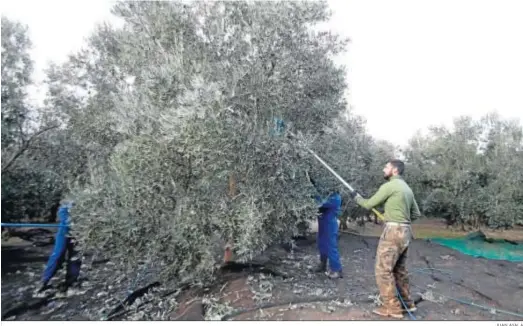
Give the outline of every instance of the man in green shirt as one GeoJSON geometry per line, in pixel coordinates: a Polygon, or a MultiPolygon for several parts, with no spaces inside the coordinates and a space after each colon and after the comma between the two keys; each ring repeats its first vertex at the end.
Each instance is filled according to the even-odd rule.
{"type": "Polygon", "coordinates": [[[408,273],[406,265],[408,247],[412,238],[411,222],[421,216],[418,205],[411,189],[402,177],[404,170],[404,163],[399,160],[391,160],[385,166],[383,170],[387,182],[380,187],[376,194],[369,199],[365,199],[355,191],[351,195],[359,205],[367,209],[371,209],[384,203],[384,216],[386,224],[378,244],[375,268],[376,280],[383,305],[373,312],[379,315],[398,318],[402,318],[404,310],[396,294],[397,289],[409,312],[415,311],[416,307],[410,296],[408,273]]]}

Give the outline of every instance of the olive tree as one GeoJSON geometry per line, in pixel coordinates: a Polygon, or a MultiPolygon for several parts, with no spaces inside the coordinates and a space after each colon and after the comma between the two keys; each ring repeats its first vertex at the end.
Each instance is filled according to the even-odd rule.
{"type": "MultiPolygon", "coordinates": [[[[314,189],[305,175],[311,163],[301,144],[313,147],[315,137],[333,123],[347,107],[342,94],[346,87],[343,69],[334,65],[331,57],[344,49],[346,41],[328,32],[312,29],[315,25],[330,18],[326,2],[119,2],[112,12],[124,22],[122,29],[102,24],[90,38],[88,46],[62,66],[55,66],[49,72],[50,90],[49,101],[60,119],[85,153],[87,169],[83,181],[77,183],[69,195],[77,202],[72,211],[75,234],[85,248],[103,250],[129,267],[148,260],[161,265],[163,273],[181,280],[206,281],[211,277],[217,262],[218,242],[232,242],[238,260],[251,258],[273,243],[289,239],[303,220],[316,218],[317,208],[313,198],[314,189]],[[274,131],[276,119],[284,120],[287,128],[280,133],[274,131]],[[298,134],[298,138],[289,137],[290,133],[298,134]]],[[[319,183],[328,182],[325,175],[319,183]]]]}

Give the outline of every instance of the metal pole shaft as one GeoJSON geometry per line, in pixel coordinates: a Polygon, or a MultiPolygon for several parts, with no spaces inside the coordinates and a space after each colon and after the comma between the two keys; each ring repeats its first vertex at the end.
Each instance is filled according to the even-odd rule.
{"type": "Polygon", "coordinates": [[[294,133],[290,132],[289,132],[292,136],[296,138],[307,151],[308,151],[326,168],[346,187],[352,192],[353,191],[354,191],[353,187],[348,183],[340,176],[325,162],[313,151],[302,143],[294,133]]]}
{"type": "Polygon", "coordinates": [[[347,187],[351,192],[355,190],[340,176],[325,162],[315,153],[311,150],[307,148],[306,149],[323,165],[346,187],[347,187]]]}
{"type": "MultiPolygon", "coordinates": [[[[311,154],[326,168],[346,187],[347,187],[351,192],[355,190],[340,176],[325,162],[313,151],[303,144],[300,144],[311,154]]],[[[385,219],[383,215],[378,211],[374,207],[370,210],[380,219],[384,221],[385,219]]],[[[290,133],[292,136],[297,138],[291,131],[290,133]]],[[[300,142],[298,138],[298,143],[299,141],[300,142]]]]}

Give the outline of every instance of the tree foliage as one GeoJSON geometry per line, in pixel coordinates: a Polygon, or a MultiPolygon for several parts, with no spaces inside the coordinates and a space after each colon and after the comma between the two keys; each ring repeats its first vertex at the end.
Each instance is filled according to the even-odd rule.
{"type": "Polygon", "coordinates": [[[1,64],[1,76],[2,136],[2,149],[6,148],[20,141],[23,136],[23,132],[26,125],[29,111],[26,104],[27,92],[27,87],[31,82],[31,74],[33,70],[33,63],[30,58],[29,51],[31,48],[32,44],[27,35],[27,27],[17,22],[8,19],[2,16],[1,37],[2,41],[1,64]]]}
{"type": "Polygon", "coordinates": [[[493,227],[508,227],[521,223],[522,167],[522,127],[517,121],[503,120],[496,114],[489,114],[476,121],[467,116],[456,119],[452,131],[444,127],[433,127],[427,137],[414,136],[405,154],[410,164],[407,169],[417,194],[423,201],[423,207],[426,215],[446,218],[450,224],[457,223],[461,225],[469,224],[474,226],[487,225],[493,227]]]}
{"type": "Polygon", "coordinates": [[[56,129],[57,125],[47,124],[39,120],[38,110],[31,107],[28,101],[28,86],[32,85],[31,74],[34,68],[29,53],[32,44],[27,35],[27,27],[17,22],[2,17],[2,72],[1,103],[2,129],[2,220],[16,220],[47,215],[60,198],[63,188],[62,184],[64,180],[58,174],[60,170],[49,166],[58,158],[50,156],[59,144],[53,145],[46,141],[50,132],[56,129]]]}

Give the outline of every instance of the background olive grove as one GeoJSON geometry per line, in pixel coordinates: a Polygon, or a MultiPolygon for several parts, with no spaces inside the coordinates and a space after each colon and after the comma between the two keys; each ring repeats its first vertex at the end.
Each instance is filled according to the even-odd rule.
{"type": "MultiPolygon", "coordinates": [[[[205,281],[211,277],[223,242],[232,241],[239,259],[249,259],[274,243],[291,239],[302,222],[315,218],[314,189],[306,178],[306,171],[320,183],[324,195],[330,190],[342,190],[344,217],[355,218],[369,213],[356,207],[336,180],[303,150],[296,139],[273,132],[278,118],[364,195],[371,195],[383,181],[381,169],[386,160],[401,153],[390,143],[372,138],[366,131],[364,119],[353,114],[344,99],[346,87],[344,68],[335,66],[331,58],[344,49],[347,41],[314,26],[330,18],[325,2],[120,2],[112,10],[125,23],[121,29],[101,24],[81,52],[72,54],[64,64],[50,66],[47,72],[48,93],[42,107],[31,107],[27,100],[27,86],[31,84],[32,62],[28,54],[31,44],[24,26],[2,16],[2,221],[53,219],[59,200],[74,200],[76,205],[72,211],[75,234],[85,250],[103,251],[131,267],[140,262],[160,262],[164,273],[183,279],[205,281]]],[[[402,153],[407,163],[407,179],[415,191],[425,217],[445,217],[450,224],[498,227],[510,227],[523,222],[522,128],[519,122],[505,121],[493,113],[477,121],[465,116],[455,120],[454,128],[434,127],[426,135],[416,134],[402,153]]]]}

